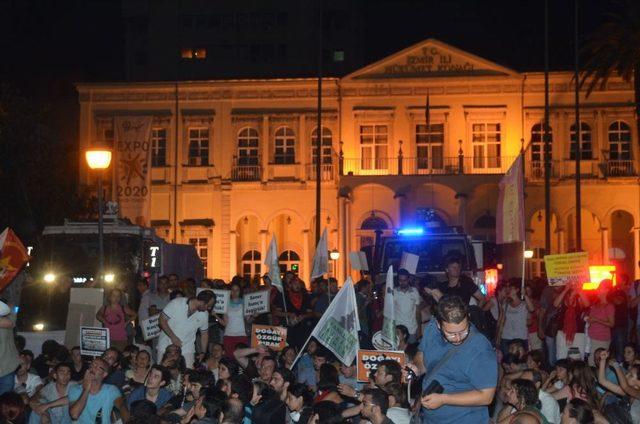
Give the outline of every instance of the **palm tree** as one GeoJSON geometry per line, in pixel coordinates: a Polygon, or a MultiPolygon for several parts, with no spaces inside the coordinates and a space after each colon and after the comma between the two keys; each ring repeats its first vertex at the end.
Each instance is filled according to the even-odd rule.
{"type": "Polygon", "coordinates": [[[609,78],[614,74],[620,76],[624,81],[629,82],[633,80],[637,133],[640,134],[640,0],[621,0],[616,2],[615,11],[608,14],[608,19],[594,31],[589,38],[583,50],[587,57],[581,77],[581,85],[587,84],[587,97],[595,88],[604,89],[609,78]]]}

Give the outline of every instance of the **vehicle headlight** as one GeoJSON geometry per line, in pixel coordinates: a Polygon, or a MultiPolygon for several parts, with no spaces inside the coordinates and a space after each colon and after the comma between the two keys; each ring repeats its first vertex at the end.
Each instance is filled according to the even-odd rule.
{"type": "Polygon", "coordinates": [[[44,275],[44,278],[43,278],[46,283],[53,283],[56,279],[56,275],[50,272],[44,275]]]}
{"type": "Polygon", "coordinates": [[[37,323],[33,325],[33,330],[36,331],[43,331],[45,327],[45,324],[43,323],[37,323]]]}
{"type": "Polygon", "coordinates": [[[111,283],[115,281],[115,276],[113,273],[109,273],[104,275],[104,281],[107,283],[111,283]]]}

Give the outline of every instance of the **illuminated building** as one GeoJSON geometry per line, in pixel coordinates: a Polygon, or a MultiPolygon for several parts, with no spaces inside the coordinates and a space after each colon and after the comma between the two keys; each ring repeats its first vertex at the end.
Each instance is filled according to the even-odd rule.
{"type": "MultiPolygon", "coordinates": [[[[541,121],[543,114],[543,73],[520,73],[435,40],[427,40],[341,78],[328,78],[324,80],[322,156],[322,226],[329,229],[329,248],[341,252],[336,271],[341,279],[348,270],[348,252],[373,243],[377,231],[386,234],[427,214],[432,221],[459,226],[476,237],[494,241],[498,181],[524,146],[526,158],[526,216],[528,244],[535,254],[529,261],[533,275],[539,273],[544,239],[544,211],[541,121]],[[426,128],[425,106],[429,97],[430,128],[426,128]]],[[[260,79],[186,82],[172,83],[84,83],[77,86],[81,103],[80,148],[85,150],[94,141],[113,142],[113,118],[129,114],[154,115],[152,146],[153,151],[151,221],[161,236],[198,246],[209,276],[227,279],[237,273],[259,273],[272,232],[277,235],[283,266],[299,265],[302,277],[307,280],[314,248],[315,179],[312,140],[316,133],[316,79],[260,79]]],[[[593,264],[607,264],[615,259],[623,271],[640,278],[636,263],[640,256],[638,141],[634,120],[632,86],[614,77],[605,89],[581,98],[583,245],[593,264]]],[[[552,252],[568,252],[576,246],[573,224],[574,172],[570,140],[574,137],[572,75],[566,71],[550,73],[552,152],[552,252]]],[[[81,183],[91,183],[83,168],[81,183]]]]}

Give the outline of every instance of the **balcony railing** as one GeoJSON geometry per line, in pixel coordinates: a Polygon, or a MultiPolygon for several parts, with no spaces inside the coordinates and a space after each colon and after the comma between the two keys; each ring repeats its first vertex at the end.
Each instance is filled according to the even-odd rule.
{"type": "MultiPolygon", "coordinates": [[[[324,163],[326,164],[321,164],[321,181],[331,181],[335,179],[337,172],[337,168],[333,163],[328,164],[324,163]]],[[[316,179],[316,164],[306,164],[306,179],[311,181],[316,179]]]]}
{"type": "Polygon", "coordinates": [[[607,177],[625,177],[636,176],[637,174],[634,161],[630,160],[607,160],[605,169],[607,177]]]}
{"type": "Polygon", "coordinates": [[[368,175],[444,175],[467,174],[504,174],[514,161],[515,157],[466,157],[462,156],[425,158],[409,157],[400,157],[390,158],[344,158],[342,165],[342,174],[359,176],[368,175]]]}
{"type": "Polygon", "coordinates": [[[231,177],[232,181],[260,181],[262,176],[262,167],[259,165],[233,165],[231,177]]]}
{"type": "MultiPolygon", "coordinates": [[[[636,163],[631,160],[610,160],[602,162],[594,160],[582,160],[580,174],[582,178],[628,177],[637,176],[636,163]]],[[[570,158],[565,160],[551,160],[551,179],[563,179],[575,177],[575,161],[570,158]]],[[[534,181],[540,181],[544,180],[544,163],[541,161],[526,161],[526,175],[529,180],[534,181]]]]}

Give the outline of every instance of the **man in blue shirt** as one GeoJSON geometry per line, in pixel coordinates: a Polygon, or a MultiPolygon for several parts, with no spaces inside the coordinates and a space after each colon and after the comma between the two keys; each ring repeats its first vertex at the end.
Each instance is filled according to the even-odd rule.
{"type": "Polygon", "coordinates": [[[435,380],[444,388],[443,393],[427,394],[421,398],[422,407],[422,423],[454,423],[458,424],[488,422],[489,418],[487,406],[491,403],[495,394],[498,376],[498,369],[496,353],[489,342],[469,321],[467,306],[458,296],[445,295],[439,301],[437,307],[437,320],[432,320],[426,327],[419,349],[423,354],[426,373],[423,383],[423,391],[435,380]]]}
{"type": "Polygon", "coordinates": [[[147,376],[144,386],[140,386],[135,389],[126,398],[128,408],[131,409],[132,404],[139,400],[148,400],[154,403],[158,410],[161,408],[171,399],[172,395],[165,387],[168,381],[170,381],[171,377],[168,370],[164,367],[156,364],[151,367],[147,376]]]}

